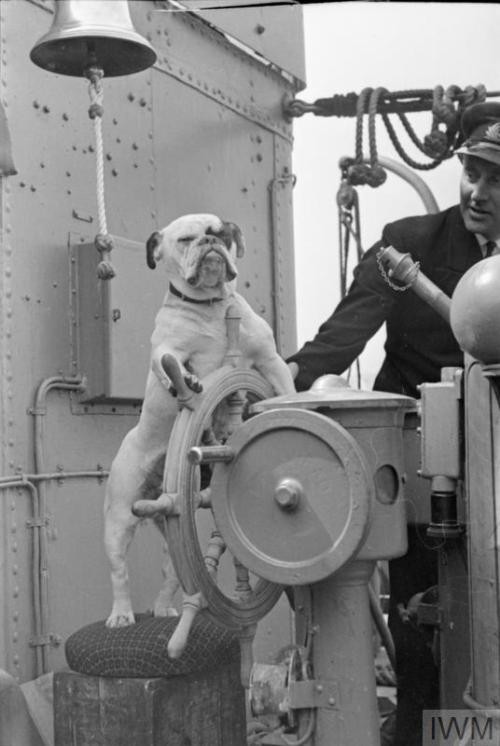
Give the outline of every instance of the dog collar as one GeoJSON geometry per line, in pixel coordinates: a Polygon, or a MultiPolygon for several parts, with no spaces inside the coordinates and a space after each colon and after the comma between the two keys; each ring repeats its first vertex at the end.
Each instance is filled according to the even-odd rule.
{"type": "Polygon", "coordinates": [[[188,296],[179,291],[170,281],[169,286],[169,291],[176,297],[180,298],[185,301],[191,303],[196,304],[211,305],[217,302],[222,302],[224,299],[220,297],[217,297],[205,299],[196,299],[188,296]]]}

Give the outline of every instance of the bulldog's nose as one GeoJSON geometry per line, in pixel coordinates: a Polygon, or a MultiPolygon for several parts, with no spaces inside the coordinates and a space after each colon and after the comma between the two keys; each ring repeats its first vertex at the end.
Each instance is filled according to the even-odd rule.
{"type": "Polygon", "coordinates": [[[206,235],[201,238],[199,242],[199,246],[204,247],[208,245],[212,245],[214,246],[219,244],[220,246],[221,241],[218,237],[211,235],[206,235]]]}

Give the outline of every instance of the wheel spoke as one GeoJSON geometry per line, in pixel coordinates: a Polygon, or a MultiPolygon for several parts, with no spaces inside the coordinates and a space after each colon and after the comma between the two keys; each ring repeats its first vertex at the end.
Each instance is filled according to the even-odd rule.
{"type": "Polygon", "coordinates": [[[252,589],[249,580],[249,570],[242,564],[239,561],[236,557],[233,557],[233,561],[235,569],[236,579],[235,593],[238,599],[243,601],[249,598],[252,593],[252,589]]]}
{"type": "Polygon", "coordinates": [[[172,433],[166,459],[164,485],[165,491],[178,495],[180,508],[177,516],[166,517],[167,534],[177,572],[185,591],[189,594],[199,591],[212,614],[229,628],[238,629],[257,623],[276,603],[282,591],[281,586],[257,578],[252,588],[248,571],[242,564],[235,560],[236,585],[227,593],[223,590],[228,568],[222,566],[221,559],[225,549],[225,543],[209,511],[198,509],[211,507],[211,492],[210,481],[212,470],[217,465],[192,463],[186,456],[194,447],[223,446],[228,437],[239,428],[248,415],[248,404],[273,396],[271,388],[257,372],[225,367],[209,375],[203,382],[204,390],[194,410],[183,409],[178,416],[172,433]],[[199,539],[203,536],[210,536],[203,542],[204,550],[199,539]]]}
{"type": "Polygon", "coordinates": [[[216,582],[220,558],[226,549],[226,545],[220,533],[216,529],[212,533],[204,558],[205,563],[208,573],[212,579],[216,582]]]}

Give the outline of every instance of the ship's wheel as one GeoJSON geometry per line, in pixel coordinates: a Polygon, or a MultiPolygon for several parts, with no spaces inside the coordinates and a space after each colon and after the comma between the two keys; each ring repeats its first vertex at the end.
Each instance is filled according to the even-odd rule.
{"type": "Polygon", "coordinates": [[[233,567],[226,571],[222,581],[219,565],[226,546],[212,518],[210,476],[212,463],[229,458],[224,442],[249,416],[248,412],[250,404],[273,396],[272,388],[257,372],[238,368],[223,367],[203,380],[203,389],[193,409],[184,408],[180,411],[171,434],[165,468],[163,491],[175,502],[176,510],[167,512],[166,519],[167,538],[177,574],[187,596],[201,593],[203,603],[218,621],[230,628],[240,630],[256,624],[274,606],[282,592],[281,586],[251,575],[235,558],[231,560],[233,567]]]}

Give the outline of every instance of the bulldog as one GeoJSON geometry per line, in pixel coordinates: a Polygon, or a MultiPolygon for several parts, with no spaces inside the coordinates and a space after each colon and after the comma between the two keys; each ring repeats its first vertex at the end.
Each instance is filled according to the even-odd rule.
{"type": "MultiPolygon", "coordinates": [[[[121,627],[133,624],[135,620],[130,598],[126,556],[139,519],[131,510],[135,501],[157,499],[161,492],[166,451],[172,427],[181,405],[194,406],[190,398],[201,392],[203,378],[223,364],[228,348],[226,313],[229,307],[236,308],[240,319],[239,335],[240,365],[256,368],[271,385],[276,395],[293,393],[295,389],[290,369],[278,354],[270,327],[235,290],[237,271],[235,262],[244,252],[244,239],[238,226],[209,213],[181,216],[163,229],[152,234],[146,244],[147,266],[152,269],[162,262],[167,277],[167,293],[156,318],[151,341],[151,363],[139,422],[125,437],[111,466],[106,492],[104,509],[105,545],[111,568],[113,607],[106,623],[108,627],[121,627]],[[172,362],[181,377],[181,387],[172,377],[172,362]]],[[[179,584],[166,547],[163,569],[164,583],[152,610],[156,616],[178,615],[172,601],[179,584]]]]}

